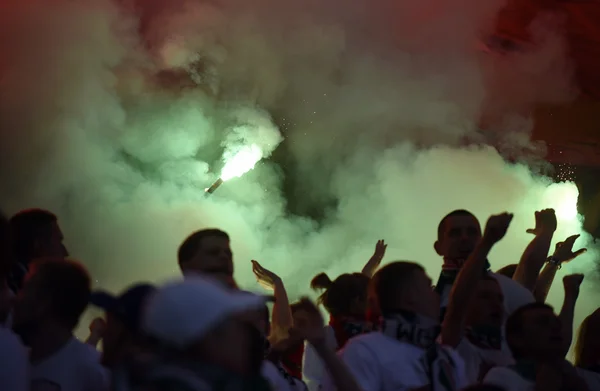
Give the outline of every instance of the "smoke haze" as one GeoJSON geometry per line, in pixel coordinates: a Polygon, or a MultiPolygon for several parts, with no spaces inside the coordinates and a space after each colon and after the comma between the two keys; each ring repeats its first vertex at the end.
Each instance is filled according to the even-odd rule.
{"type": "MultiPolygon", "coordinates": [[[[256,259],[283,278],[293,298],[308,291],[308,280],[323,269],[332,276],[360,269],[372,253],[377,239],[384,238],[389,244],[386,260],[409,259],[422,263],[435,280],[442,262],[432,248],[440,218],[455,208],[468,208],[484,222],[489,214],[508,211],[516,214],[508,235],[490,257],[494,269],[517,261],[531,237],[524,232],[533,226],[533,211],[549,207],[557,208],[559,219],[556,240],[581,232],[578,245],[591,245],[579,219],[571,214],[578,194],[574,184],[555,184],[537,173],[544,147],[528,142],[531,120],[521,115],[533,101],[555,103],[574,98],[570,70],[556,17],[547,16],[535,22],[534,29],[539,45],[529,52],[500,56],[482,52],[477,39],[490,32],[501,1],[458,0],[443,7],[439,1],[328,1],[255,0],[189,1],[157,0],[140,5],[111,3],[107,0],[87,1],[7,0],[0,7],[0,152],[1,206],[8,214],[34,205],[57,213],[71,253],[86,263],[99,286],[117,292],[133,281],[159,281],[177,274],[176,248],[191,231],[207,227],[219,227],[231,234],[239,283],[257,290],[249,260],[256,259]],[[226,182],[212,197],[205,197],[204,189],[217,179],[226,159],[247,145],[258,145],[264,158],[251,172],[226,182]],[[488,142],[493,142],[503,155],[525,159],[522,164],[508,165],[488,142]],[[481,117],[495,119],[490,132],[477,131],[481,117]],[[307,217],[316,209],[320,218],[307,217]]],[[[593,250],[571,265],[576,271],[593,270],[593,250]]],[[[578,323],[595,308],[582,293],[577,315],[578,323]]],[[[558,308],[562,299],[562,283],[557,279],[549,301],[558,308]]],[[[582,292],[595,290],[590,273],[582,292]]]]}

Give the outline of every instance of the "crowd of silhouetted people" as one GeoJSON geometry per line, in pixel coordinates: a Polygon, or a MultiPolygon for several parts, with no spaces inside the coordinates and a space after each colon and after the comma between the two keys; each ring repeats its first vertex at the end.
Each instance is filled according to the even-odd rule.
{"type": "Polygon", "coordinates": [[[580,274],[563,275],[564,301],[559,312],[546,303],[547,295],[562,265],[577,258],[586,249],[573,250],[577,234],[550,248],[558,224],[553,209],[535,212],[535,227],[528,231],[532,239],[519,261],[494,272],[488,260],[489,251],[505,236],[513,216],[507,213],[491,216],[483,228],[475,216],[466,210],[455,210],[440,220],[434,245],[443,268],[435,281],[417,261],[383,261],[387,245],[382,239],[376,243],[374,253],[362,270],[348,270],[346,274],[331,277],[317,269],[309,287],[321,294],[316,303],[306,297],[291,301],[281,278],[255,261],[250,264],[259,283],[273,292],[267,296],[246,291],[234,280],[234,262],[228,234],[218,229],[203,229],[192,233],[181,242],[176,258],[182,275],[162,285],[138,280],[119,294],[92,290],[91,277],[83,264],[68,254],[57,216],[43,209],[28,209],[0,221],[0,276],[4,282],[0,302],[0,391],[305,391],[452,391],[457,390],[522,391],[600,391],[600,308],[588,316],[578,330],[573,330],[574,311],[584,276],[580,274]],[[104,315],[91,321],[87,340],[79,341],[73,333],[88,305],[102,309],[104,315]]]}

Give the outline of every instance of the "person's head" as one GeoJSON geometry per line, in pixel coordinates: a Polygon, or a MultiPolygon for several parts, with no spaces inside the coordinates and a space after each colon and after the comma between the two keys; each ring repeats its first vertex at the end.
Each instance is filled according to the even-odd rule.
{"type": "Polygon", "coordinates": [[[103,347],[102,356],[102,362],[104,366],[111,367],[115,365],[137,347],[141,344],[140,320],[143,307],[147,298],[157,289],[149,284],[138,284],[131,287],[117,297],[111,295],[105,292],[100,291],[92,293],[90,301],[92,304],[104,310],[106,314],[106,323],[102,337],[102,343],[103,347]]]}
{"type": "Polygon", "coordinates": [[[481,325],[502,327],[504,319],[504,298],[502,290],[497,280],[486,273],[478,282],[475,294],[472,298],[469,306],[466,323],[470,326],[479,326],[481,325]]]}
{"type": "Polygon", "coordinates": [[[324,291],[318,299],[318,303],[323,305],[332,317],[347,317],[364,318],[367,310],[367,298],[369,278],[361,273],[342,274],[333,281],[324,273],[320,273],[311,280],[311,288],[324,291]]]}
{"type": "Polygon", "coordinates": [[[414,312],[421,315],[434,319],[439,319],[440,305],[440,300],[439,296],[432,287],[432,282],[421,265],[411,262],[398,261],[387,264],[376,272],[371,281],[369,293],[377,307],[378,314],[384,315],[402,310],[414,312]]]}
{"type": "Polygon", "coordinates": [[[203,229],[195,232],[188,236],[178,249],[178,263],[181,269],[184,274],[192,273],[213,276],[226,283],[232,280],[234,270],[232,252],[230,248],[230,240],[228,234],[218,229],[203,229]]]}
{"type": "Polygon", "coordinates": [[[596,311],[584,319],[579,329],[578,335],[574,350],[575,366],[583,368],[588,368],[594,365],[600,365],[600,307],[596,311]]]}
{"type": "Polygon", "coordinates": [[[63,234],[59,226],[57,218],[54,214],[46,210],[38,209],[28,209],[15,214],[10,220],[10,224],[13,237],[15,255],[20,263],[28,264],[31,260],[39,258],[64,257],[69,255],[67,250],[63,243],[63,234]]]}
{"type": "Polygon", "coordinates": [[[25,280],[23,288],[19,293],[15,301],[13,322],[14,328],[24,339],[41,328],[59,328],[63,330],[72,331],[76,326],[89,301],[91,285],[90,278],[86,270],[80,263],[60,258],[50,258],[37,261],[32,264],[25,280]]]}
{"type": "Polygon", "coordinates": [[[496,274],[504,275],[505,276],[511,279],[512,279],[516,270],[518,265],[516,264],[510,264],[503,267],[496,271],[496,274]]]}
{"type": "Polygon", "coordinates": [[[460,259],[465,260],[471,253],[480,239],[482,234],[480,225],[478,220],[471,212],[464,210],[455,210],[444,217],[438,225],[438,234],[437,240],[434,244],[434,248],[437,254],[448,259],[460,259]]]}
{"type": "Polygon", "coordinates": [[[539,360],[552,360],[564,357],[565,352],[565,343],[561,321],[555,313],[552,307],[546,304],[536,302],[521,307],[514,311],[508,318],[505,326],[506,338],[507,343],[516,360],[526,359],[539,360]]]}
{"type": "Polygon", "coordinates": [[[259,335],[256,325],[249,323],[245,318],[250,311],[263,309],[265,304],[264,297],[227,289],[212,279],[200,276],[191,276],[183,281],[167,284],[149,297],[142,315],[142,330],[168,352],[171,359],[204,364],[219,367],[235,373],[245,375],[259,370],[264,356],[264,339],[259,335]]]}

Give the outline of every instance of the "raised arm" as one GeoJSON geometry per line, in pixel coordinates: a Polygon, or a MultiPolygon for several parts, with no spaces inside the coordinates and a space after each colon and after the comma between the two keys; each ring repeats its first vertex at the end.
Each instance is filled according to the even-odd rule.
{"type": "Polygon", "coordinates": [[[384,240],[379,240],[376,244],[375,250],[372,256],[363,268],[361,273],[370,278],[372,277],[381,263],[387,249],[387,245],[384,240]]]}
{"type": "Polygon", "coordinates": [[[306,310],[306,318],[302,325],[298,325],[294,327],[294,332],[298,333],[312,345],[325,366],[333,386],[337,391],[363,391],[344,362],[338,356],[335,351],[328,346],[326,342],[324,323],[322,316],[317,307],[308,298],[304,298],[300,300],[306,310]]]}
{"type": "Polygon", "coordinates": [[[563,304],[559,317],[561,321],[565,340],[564,354],[567,354],[572,341],[574,315],[575,307],[580,291],[581,284],[584,278],[584,274],[573,274],[564,277],[563,281],[565,293],[563,304]]]}
{"type": "Polygon", "coordinates": [[[442,329],[442,343],[450,346],[455,347],[460,343],[464,330],[469,303],[475,292],[477,283],[482,277],[485,272],[486,260],[491,248],[504,237],[513,218],[512,214],[504,213],[499,215],[491,216],[487,222],[483,236],[459,272],[450,294],[449,301],[446,314],[444,318],[442,329]]]}
{"type": "Polygon", "coordinates": [[[263,267],[256,261],[252,259],[252,269],[260,285],[267,289],[272,290],[275,300],[272,311],[271,338],[273,342],[286,338],[289,330],[293,325],[293,319],[286,290],[281,278],[276,274],[263,267]]]}
{"type": "Polygon", "coordinates": [[[534,291],[534,295],[537,302],[545,302],[557,271],[560,269],[563,263],[567,263],[571,261],[586,252],[588,249],[583,248],[573,252],[573,246],[579,235],[572,235],[563,242],[557,243],[554,254],[548,259],[537,280],[534,291]]]}
{"type": "Polygon", "coordinates": [[[553,235],[557,227],[557,221],[554,209],[546,209],[535,213],[535,228],[526,231],[531,234],[536,235],[525,250],[514,274],[513,279],[532,292],[534,291],[535,285],[542,267],[547,258],[553,235]]]}

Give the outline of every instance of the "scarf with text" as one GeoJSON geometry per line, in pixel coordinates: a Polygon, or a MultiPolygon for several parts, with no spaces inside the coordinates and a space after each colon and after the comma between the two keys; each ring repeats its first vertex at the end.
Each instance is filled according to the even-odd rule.
{"type": "Polygon", "coordinates": [[[331,316],[329,324],[333,330],[336,338],[337,346],[337,351],[343,348],[349,339],[353,338],[353,337],[373,331],[373,326],[365,320],[360,321],[352,320],[341,317],[335,317],[331,316]]]}
{"type": "Polygon", "coordinates": [[[469,342],[480,349],[491,350],[501,350],[503,338],[501,326],[499,327],[488,325],[481,325],[477,326],[473,326],[466,329],[465,336],[469,342]]]}
{"type": "Polygon", "coordinates": [[[439,322],[437,320],[429,318],[407,311],[400,311],[392,314],[386,314],[383,319],[382,326],[382,333],[387,336],[396,340],[416,346],[425,350],[425,354],[422,359],[421,363],[429,380],[431,391],[457,391],[457,386],[455,377],[456,369],[456,364],[448,352],[435,342],[440,333],[441,329],[439,322]]]}

